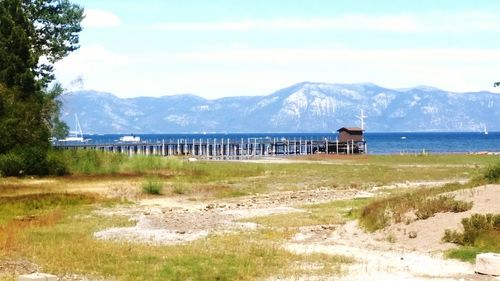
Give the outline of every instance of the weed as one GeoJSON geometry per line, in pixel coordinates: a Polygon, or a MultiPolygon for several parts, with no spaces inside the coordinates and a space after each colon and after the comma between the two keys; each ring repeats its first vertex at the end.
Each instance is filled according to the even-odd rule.
{"type": "Polygon", "coordinates": [[[148,177],[143,181],[142,185],[142,189],[144,193],[148,194],[157,195],[161,194],[164,185],[164,181],[160,178],[158,177],[154,177],[150,176],[152,177],[148,177]]]}
{"type": "Polygon", "coordinates": [[[190,186],[185,182],[177,181],[172,184],[172,192],[175,194],[181,195],[189,193],[190,189],[191,190],[190,186]]]}

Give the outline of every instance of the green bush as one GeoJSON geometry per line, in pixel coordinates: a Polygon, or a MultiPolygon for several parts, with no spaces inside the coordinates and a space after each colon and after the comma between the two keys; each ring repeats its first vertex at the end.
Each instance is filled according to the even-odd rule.
{"type": "Polygon", "coordinates": [[[495,215],[491,214],[481,215],[483,214],[473,214],[470,218],[466,218],[462,219],[463,232],[454,231],[447,229],[444,234],[443,241],[448,242],[469,246],[473,246],[477,243],[478,238],[491,232],[500,232],[500,214],[495,215]]]}
{"type": "Polygon", "coordinates": [[[157,177],[148,177],[142,184],[142,189],[144,193],[148,194],[157,195],[161,194],[164,185],[164,181],[161,179],[157,177]]]}
{"type": "Polygon", "coordinates": [[[499,183],[500,181],[500,162],[497,163],[487,168],[484,174],[484,177],[488,183],[499,183]]]}
{"type": "Polygon", "coordinates": [[[0,156],[0,171],[3,176],[12,176],[35,175],[47,175],[49,172],[47,160],[47,148],[40,146],[19,146],[0,156]]]}
{"type": "Polygon", "coordinates": [[[67,160],[61,152],[52,150],[48,152],[47,159],[48,173],[51,175],[61,176],[69,173],[68,161],[67,160]]]}
{"type": "Polygon", "coordinates": [[[5,154],[0,155],[0,172],[2,176],[19,176],[23,174],[24,173],[24,169],[23,158],[19,155],[11,151],[5,154]]]}

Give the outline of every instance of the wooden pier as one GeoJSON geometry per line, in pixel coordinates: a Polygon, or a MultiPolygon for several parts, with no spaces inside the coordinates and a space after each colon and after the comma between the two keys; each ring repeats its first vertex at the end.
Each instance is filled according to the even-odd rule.
{"type": "Polygon", "coordinates": [[[259,157],[297,155],[306,155],[322,153],[327,154],[357,154],[366,153],[366,141],[344,141],[332,140],[327,138],[315,139],[254,138],[238,139],[240,140],[222,138],[204,139],[188,139],[165,140],[155,141],[146,141],[133,143],[129,142],[118,142],[98,144],[77,142],[73,143],[67,142],[54,142],[54,147],[58,149],[80,149],[104,151],[115,153],[122,153],[130,156],[139,155],[176,156],[182,155],[208,159],[243,159],[259,157]]]}

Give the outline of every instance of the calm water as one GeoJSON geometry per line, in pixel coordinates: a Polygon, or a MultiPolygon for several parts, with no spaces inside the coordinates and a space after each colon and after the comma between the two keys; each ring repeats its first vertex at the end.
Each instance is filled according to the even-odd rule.
{"type": "MultiPolygon", "coordinates": [[[[493,152],[500,152],[500,132],[491,132],[487,135],[477,132],[443,133],[434,132],[430,133],[366,133],[365,137],[368,147],[368,152],[372,154],[390,154],[404,152],[412,153],[426,151],[432,153],[462,153],[488,151],[493,152]]],[[[268,133],[246,133],[242,134],[136,134],[136,136],[140,136],[142,140],[154,141],[183,139],[190,140],[194,139],[197,141],[201,139],[206,140],[220,139],[241,140],[247,141],[256,138],[260,139],[264,138],[277,139],[285,138],[290,139],[315,140],[328,138],[330,140],[335,141],[337,135],[332,133],[276,133],[272,134],[268,133]]],[[[106,135],[85,135],[85,138],[90,138],[92,143],[112,143],[117,142],[122,135],[114,134],[108,134],[106,135]]]]}

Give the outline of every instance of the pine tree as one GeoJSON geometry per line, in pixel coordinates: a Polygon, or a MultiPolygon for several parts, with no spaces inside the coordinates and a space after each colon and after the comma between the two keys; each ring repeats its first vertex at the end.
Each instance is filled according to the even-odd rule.
{"type": "Polygon", "coordinates": [[[57,130],[64,133],[65,127],[58,118],[60,103],[57,98],[62,92],[60,85],[56,84],[49,88],[50,83],[54,80],[53,69],[53,64],[78,48],[78,34],[81,30],[80,23],[83,17],[83,9],[65,0],[0,0],[0,168],[8,166],[19,166],[20,172],[27,174],[44,174],[47,170],[45,160],[50,145],[49,140],[50,135],[57,130]],[[12,161],[21,163],[13,165],[12,161]]]}

